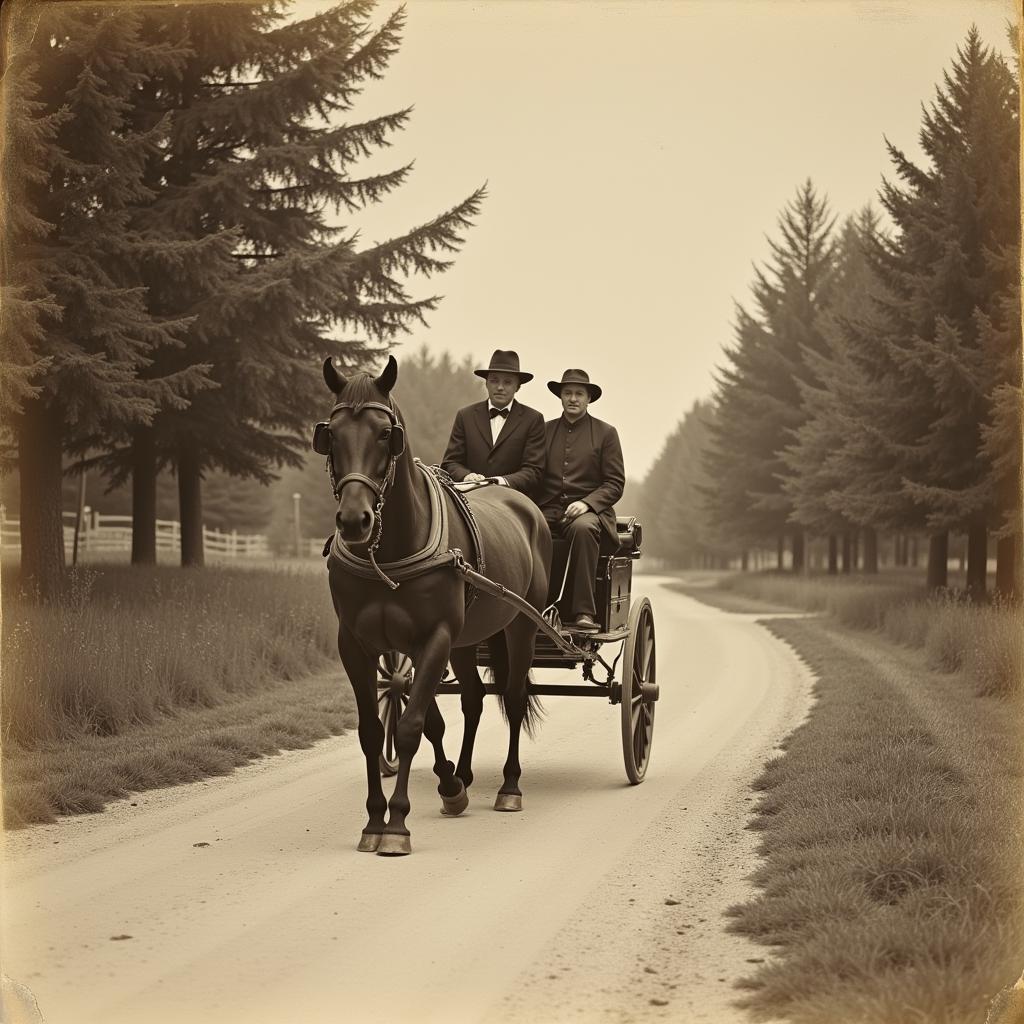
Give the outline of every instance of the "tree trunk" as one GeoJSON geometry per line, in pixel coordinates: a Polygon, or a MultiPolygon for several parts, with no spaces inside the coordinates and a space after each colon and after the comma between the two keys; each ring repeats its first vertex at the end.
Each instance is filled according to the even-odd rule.
{"type": "Polygon", "coordinates": [[[803,529],[796,529],[792,535],[792,571],[795,573],[803,573],[805,570],[805,534],[803,529]]]}
{"type": "Polygon", "coordinates": [[[837,575],[838,571],[838,542],[836,534],[830,533],[828,537],[828,568],[827,570],[829,575],[837,575]]]}
{"type": "Polygon", "coordinates": [[[202,479],[198,449],[194,442],[184,442],[178,447],[177,466],[181,531],[181,566],[186,567],[202,567],[204,563],[203,524],[201,490],[202,479]]]}
{"type": "Polygon", "coordinates": [[[996,591],[1003,599],[1015,601],[1019,595],[1019,567],[1018,563],[1019,541],[1018,535],[1010,535],[999,539],[997,543],[996,560],[996,572],[995,587],[996,591]]]}
{"type": "Polygon", "coordinates": [[[987,542],[988,536],[986,523],[982,519],[970,522],[967,535],[967,566],[966,587],[969,597],[974,601],[983,601],[986,593],[987,561],[987,542]]]}
{"type": "Polygon", "coordinates": [[[863,530],[864,544],[863,571],[866,573],[877,574],[878,570],[878,545],[877,532],[873,527],[868,527],[863,530]]]}
{"type": "Polygon", "coordinates": [[[785,541],[784,537],[781,533],[777,539],[777,569],[781,571],[784,567],[784,557],[785,541]]]}
{"type": "MultiPolygon", "coordinates": [[[[917,536],[913,536],[907,539],[907,558],[906,563],[908,566],[916,569],[919,565],[918,548],[918,540],[917,536]]],[[[943,579],[947,578],[945,568],[943,571],[943,579]]],[[[945,544],[947,544],[946,551],[948,556],[948,536],[945,544]]]]}
{"type": "Polygon", "coordinates": [[[749,555],[749,551],[745,548],[742,553],[741,560],[741,570],[745,572],[749,571],[749,564],[750,560],[749,555]]]}
{"type": "Polygon", "coordinates": [[[849,574],[852,570],[852,548],[851,535],[850,531],[845,531],[842,536],[842,570],[843,574],[849,574]]]}
{"type": "MultiPolygon", "coordinates": [[[[928,565],[927,570],[927,589],[932,590],[944,589],[947,585],[948,539],[948,532],[944,531],[929,537],[928,565]]],[[[914,543],[916,548],[916,537],[914,543]]]]}
{"type": "Polygon", "coordinates": [[[20,487],[21,578],[25,590],[32,598],[50,604],[59,598],[64,580],[65,563],[62,510],[62,446],[63,424],[58,414],[37,400],[28,402],[19,423],[18,443],[19,451],[20,487]]]}
{"type": "Polygon", "coordinates": [[[142,427],[135,432],[132,441],[132,538],[131,561],[132,565],[156,565],[156,485],[157,481],[155,435],[152,428],[142,427]]]}

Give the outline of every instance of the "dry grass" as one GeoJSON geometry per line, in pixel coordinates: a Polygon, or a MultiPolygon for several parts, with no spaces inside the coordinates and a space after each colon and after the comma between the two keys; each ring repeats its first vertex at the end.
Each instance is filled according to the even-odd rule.
{"type": "Polygon", "coordinates": [[[255,758],[283,750],[310,746],[315,741],[355,727],[354,699],[339,666],[336,671],[280,684],[250,696],[238,696],[215,707],[194,709],[160,717],[158,721],[112,736],[81,735],[74,738],[41,742],[29,751],[12,742],[5,744],[3,753],[4,825],[13,828],[54,820],[57,815],[100,811],[112,800],[134,793],[227,773],[255,758]]]}
{"type": "Polygon", "coordinates": [[[1020,605],[997,604],[972,605],[955,591],[929,598],[918,580],[886,574],[875,577],[804,577],[773,573],[723,575],[716,588],[696,588],[681,582],[680,590],[728,610],[800,609],[830,615],[836,622],[857,630],[875,630],[901,644],[924,650],[929,667],[945,672],[961,672],[979,695],[1008,696],[1024,692],[1024,621],[1020,605]],[[742,608],[743,600],[750,601],[750,607],[742,608]]]}
{"type": "Polygon", "coordinates": [[[19,595],[16,575],[6,573],[3,582],[3,685],[0,694],[0,729],[3,741],[4,822],[10,827],[53,820],[56,815],[97,811],[125,794],[226,773],[256,757],[309,744],[354,724],[354,701],[335,652],[337,625],[323,572],[224,567],[195,571],[166,567],[151,569],[109,566],[73,572],[62,605],[40,608],[19,595]]]}
{"type": "Polygon", "coordinates": [[[185,707],[208,707],[335,664],[336,623],[324,578],[307,574],[225,568],[188,571],[173,568],[139,569],[109,567],[75,571],[64,602],[56,607],[39,607],[19,596],[16,577],[3,579],[3,686],[0,695],[0,729],[4,743],[14,742],[23,748],[84,734],[115,735],[185,707]]]}
{"type": "Polygon", "coordinates": [[[765,864],[754,877],[762,895],[732,910],[733,929],[777,948],[780,955],[746,981],[746,1005],[758,1014],[817,1024],[822,1021],[951,1024],[979,1022],[996,991],[1019,976],[1024,945],[1024,900],[1018,883],[1024,863],[1019,836],[1021,814],[1020,709],[979,699],[944,675],[929,675],[920,656],[891,647],[870,658],[857,655],[851,643],[819,622],[778,620],[770,626],[798,649],[818,674],[817,702],[808,721],[787,740],[785,755],[770,762],[755,786],[761,794],[752,826],[761,831],[765,864]]]}

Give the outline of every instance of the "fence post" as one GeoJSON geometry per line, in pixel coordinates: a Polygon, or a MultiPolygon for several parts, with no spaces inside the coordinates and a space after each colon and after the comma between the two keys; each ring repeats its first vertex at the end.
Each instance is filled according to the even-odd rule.
{"type": "Polygon", "coordinates": [[[294,538],[295,546],[295,554],[296,558],[302,558],[300,515],[301,492],[293,492],[293,499],[294,538]]]}
{"type": "Polygon", "coordinates": [[[99,520],[99,512],[86,505],[82,509],[83,527],[80,550],[84,552],[90,549],[91,543],[90,541],[93,531],[97,529],[99,520]]]}
{"type": "Polygon", "coordinates": [[[83,527],[85,512],[86,482],[86,471],[83,469],[80,474],[79,486],[78,503],[74,532],[72,560],[72,566],[77,565],[80,545],[80,537],[83,527]]]}

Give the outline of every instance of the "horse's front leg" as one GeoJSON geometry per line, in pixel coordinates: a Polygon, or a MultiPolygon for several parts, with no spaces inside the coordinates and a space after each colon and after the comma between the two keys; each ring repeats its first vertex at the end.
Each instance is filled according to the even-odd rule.
{"type": "Polygon", "coordinates": [[[408,785],[412,762],[420,743],[429,709],[434,702],[437,688],[449,658],[451,649],[451,632],[447,626],[440,626],[413,655],[415,669],[408,703],[397,724],[395,738],[399,764],[395,787],[388,805],[388,819],[378,853],[384,855],[404,855],[411,853],[411,838],[405,822],[410,810],[408,785]]]}
{"type": "Polygon", "coordinates": [[[367,654],[354,634],[340,624],[338,643],[340,656],[353,690],[357,706],[359,742],[366,760],[368,793],[366,804],[368,819],[357,848],[360,852],[376,852],[385,829],[385,813],[387,806],[380,777],[380,759],[384,742],[384,728],[379,717],[377,700],[376,661],[367,654]]]}
{"type": "Polygon", "coordinates": [[[424,725],[424,735],[432,745],[435,757],[434,772],[439,779],[438,792],[442,801],[442,814],[449,816],[458,816],[465,810],[469,802],[464,784],[456,774],[455,767],[446,757],[443,746],[445,723],[435,700],[432,700],[428,708],[424,725]]]}

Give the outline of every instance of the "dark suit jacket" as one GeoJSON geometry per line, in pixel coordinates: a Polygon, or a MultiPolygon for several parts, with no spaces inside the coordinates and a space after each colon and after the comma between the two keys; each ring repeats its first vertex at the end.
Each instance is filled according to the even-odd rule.
{"type": "Polygon", "coordinates": [[[515,401],[496,441],[492,446],[488,402],[484,400],[459,410],[456,414],[449,441],[441,465],[456,481],[461,481],[470,471],[488,476],[503,476],[511,487],[533,497],[540,483],[544,464],[544,420],[540,412],[515,401]]]}
{"type": "Polygon", "coordinates": [[[606,533],[613,542],[617,541],[616,518],[614,504],[622,495],[625,482],[623,455],[616,429],[587,413],[574,429],[580,432],[573,444],[571,461],[564,464],[564,449],[554,443],[564,416],[545,423],[545,468],[537,500],[542,509],[563,509],[574,500],[584,501],[598,516],[606,533]]]}

